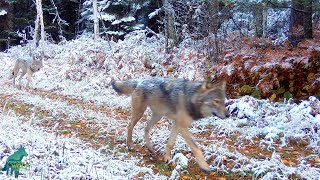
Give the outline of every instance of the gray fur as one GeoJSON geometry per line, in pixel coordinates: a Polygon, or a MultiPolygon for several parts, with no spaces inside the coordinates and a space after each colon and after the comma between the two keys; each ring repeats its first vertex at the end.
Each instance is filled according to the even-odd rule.
{"type": "Polygon", "coordinates": [[[165,160],[169,160],[171,156],[171,152],[176,138],[179,133],[184,138],[194,154],[199,165],[202,170],[209,172],[210,170],[203,156],[202,151],[198,147],[192,138],[188,130],[191,125],[192,121],[214,115],[223,118],[229,117],[229,115],[225,107],[225,101],[226,95],[225,91],[226,82],[215,83],[202,81],[190,81],[181,79],[150,78],[152,79],[140,80],[114,81],[111,83],[113,88],[120,94],[131,94],[132,98],[131,121],[128,127],[127,145],[129,149],[133,149],[132,132],[136,124],[141,118],[147,107],[149,107],[152,111],[152,116],[145,129],[145,137],[146,145],[151,152],[155,153],[149,134],[151,128],[155,124],[164,116],[175,121],[170,134],[166,149],[165,160]]]}
{"type": "Polygon", "coordinates": [[[27,74],[27,81],[28,79],[26,86],[28,88],[30,87],[30,83],[32,87],[32,75],[43,67],[43,63],[41,58],[39,59],[29,57],[25,57],[23,58],[17,58],[15,65],[13,69],[12,76],[13,74],[13,84],[15,87],[15,80],[20,70],[21,70],[21,74],[19,78],[19,88],[21,88],[21,82],[24,75],[27,74]]]}

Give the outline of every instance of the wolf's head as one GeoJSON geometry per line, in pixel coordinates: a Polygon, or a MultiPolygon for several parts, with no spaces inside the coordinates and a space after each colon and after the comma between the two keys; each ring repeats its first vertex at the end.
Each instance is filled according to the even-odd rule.
{"type": "Polygon", "coordinates": [[[33,72],[36,72],[40,70],[43,66],[42,60],[40,59],[41,60],[34,59],[31,64],[31,67],[30,67],[33,72]]]}
{"type": "Polygon", "coordinates": [[[223,119],[229,116],[229,114],[225,107],[226,91],[226,81],[222,81],[217,83],[213,83],[210,81],[204,81],[200,89],[200,93],[197,100],[197,103],[200,107],[200,111],[203,117],[207,117],[213,115],[217,116],[223,119]]]}
{"type": "Polygon", "coordinates": [[[33,72],[36,72],[40,70],[43,66],[43,61],[42,61],[45,57],[44,52],[42,51],[35,51],[34,53],[33,51],[32,58],[31,67],[30,67],[33,72]]]}

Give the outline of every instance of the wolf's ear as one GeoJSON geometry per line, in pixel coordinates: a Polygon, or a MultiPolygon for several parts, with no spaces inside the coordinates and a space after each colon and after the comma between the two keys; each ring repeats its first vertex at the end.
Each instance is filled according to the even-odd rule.
{"type": "Polygon", "coordinates": [[[202,90],[204,91],[210,89],[211,89],[215,86],[214,85],[212,82],[211,78],[207,77],[209,78],[206,78],[206,79],[203,83],[201,87],[202,90]]]}
{"type": "Polygon", "coordinates": [[[211,80],[207,79],[207,80],[203,82],[201,89],[204,91],[209,89],[218,88],[224,91],[225,91],[226,87],[226,80],[222,80],[222,81],[215,83],[214,84],[211,80]]]}
{"type": "Polygon", "coordinates": [[[218,83],[221,85],[219,85],[221,89],[225,91],[226,89],[226,80],[223,80],[218,83]]]}

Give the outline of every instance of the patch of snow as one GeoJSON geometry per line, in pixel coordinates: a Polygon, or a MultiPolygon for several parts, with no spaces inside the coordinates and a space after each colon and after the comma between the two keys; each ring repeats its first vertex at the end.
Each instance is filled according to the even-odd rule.
{"type": "MultiPolygon", "coordinates": [[[[4,113],[1,109],[0,114],[0,130],[0,153],[1,157],[7,157],[13,153],[19,146],[24,146],[28,154],[26,161],[29,166],[26,170],[22,171],[18,178],[35,179],[70,179],[74,178],[95,179],[105,178],[108,177],[114,179],[123,179],[123,177],[132,178],[140,172],[144,173],[146,178],[166,179],[164,177],[154,174],[150,167],[142,167],[137,164],[140,160],[133,157],[129,158],[126,154],[121,154],[117,157],[111,157],[105,154],[100,153],[101,150],[97,150],[87,147],[85,143],[75,138],[64,138],[47,132],[39,127],[30,125],[28,121],[23,122],[20,118],[12,112],[4,113]]],[[[7,179],[8,178],[5,173],[0,175],[0,179],[7,179]]],[[[1,166],[3,166],[5,162],[1,161],[1,166]]]]}
{"type": "Polygon", "coordinates": [[[1,11],[0,9],[0,16],[6,15],[7,13],[7,11],[2,9],[1,11]]]}
{"type": "Polygon", "coordinates": [[[125,17],[118,20],[113,21],[112,24],[112,25],[116,25],[121,23],[124,22],[130,22],[135,21],[135,18],[131,16],[129,17],[125,17]]]}
{"type": "Polygon", "coordinates": [[[153,17],[157,16],[162,9],[160,8],[156,9],[152,12],[153,13],[148,14],[149,19],[153,18],[153,17]]]}
{"type": "MultiPolygon", "coordinates": [[[[107,14],[103,13],[101,16],[101,20],[102,19],[106,21],[112,21],[116,19],[116,16],[112,14],[107,14]]],[[[100,19],[100,16],[99,17],[100,19]]]]}

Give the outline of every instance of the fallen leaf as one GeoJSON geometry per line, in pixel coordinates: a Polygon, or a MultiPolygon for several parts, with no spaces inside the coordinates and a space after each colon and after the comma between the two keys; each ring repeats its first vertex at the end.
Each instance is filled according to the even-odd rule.
{"type": "Polygon", "coordinates": [[[320,158],[314,158],[314,162],[319,163],[320,163],[320,158]]]}
{"type": "Polygon", "coordinates": [[[81,128],[83,126],[79,125],[74,126],[77,128],[81,128]]]}
{"type": "Polygon", "coordinates": [[[307,77],[307,80],[310,81],[314,78],[314,73],[309,73],[307,77]]]}
{"type": "Polygon", "coordinates": [[[276,99],[277,95],[275,93],[273,94],[269,97],[270,102],[271,101],[274,101],[276,99]]]}
{"type": "Polygon", "coordinates": [[[300,155],[300,152],[296,151],[293,151],[292,154],[295,155],[300,155]]]}
{"type": "Polygon", "coordinates": [[[169,165],[173,168],[175,168],[177,166],[176,162],[173,162],[169,165]]]}
{"type": "Polygon", "coordinates": [[[284,164],[288,166],[297,165],[293,162],[285,159],[282,160],[283,164],[284,164]]]}
{"type": "Polygon", "coordinates": [[[183,180],[187,180],[191,179],[190,176],[186,175],[184,175],[180,178],[183,180]]]}
{"type": "Polygon", "coordinates": [[[215,175],[219,173],[217,172],[211,172],[210,175],[214,176],[215,175]]]}
{"type": "Polygon", "coordinates": [[[218,177],[217,180],[226,180],[226,178],[222,177],[218,177]]]}

